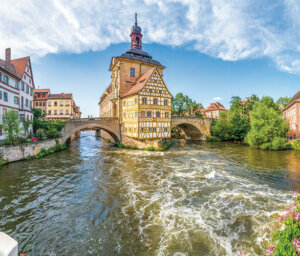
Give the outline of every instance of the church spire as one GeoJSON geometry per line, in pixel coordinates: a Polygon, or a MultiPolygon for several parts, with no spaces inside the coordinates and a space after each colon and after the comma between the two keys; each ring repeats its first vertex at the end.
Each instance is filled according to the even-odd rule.
{"type": "Polygon", "coordinates": [[[135,23],[132,27],[130,36],[131,38],[131,49],[142,49],[142,36],[141,29],[138,25],[137,20],[137,13],[135,13],[135,23]]]}

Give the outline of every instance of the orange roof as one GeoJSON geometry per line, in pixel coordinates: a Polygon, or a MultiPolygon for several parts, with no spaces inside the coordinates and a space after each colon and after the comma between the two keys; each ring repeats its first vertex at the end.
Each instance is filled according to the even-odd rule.
{"type": "Polygon", "coordinates": [[[123,97],[124,97],[135,94],[143,89],[146,84],[146,83],[152,74],[155,69],[155,67],[148,70],[144,73],[140,75],[129,89],[124,93],[123,97]]]}
{"type": "Polygon", "coordinates": [[[36,92],[46,92],[50,93],[50,89],[35,89],[33,90],[34,94],[36,92]]]}
{"type": "Polygon", "coordinates": [[[51,99],[68,99],[73,97],[73,96],[72,94],[68,94],[62,93],[60,94],[49,94],[48,98],[51,99]]]}
{"type": "Polygon", "coordinates": [[[11,62],[15,67],[17,71],[19,76],[22,78],[25,71],[25,69],[29,59],[29,56],[28,56],[26,57],[25,57],[17,59],[11,60],[11,62]]]}
{"type": "Polygon", "coordinates": [[[205,112],[217,110],[221,110],[226,111],[226,109],[221,103],[217,102],[213,103],[210,103],[210,104],[207,108],[203,110],[205,112]]]}

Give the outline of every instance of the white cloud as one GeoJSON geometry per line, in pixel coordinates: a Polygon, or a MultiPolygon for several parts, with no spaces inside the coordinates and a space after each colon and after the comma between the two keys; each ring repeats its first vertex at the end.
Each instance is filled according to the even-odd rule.
{"type": "Polygon", "coordinates": [[[221,100],[221,97],[217,97],[213,98],[213,101],[217,101],[221,100]]]}
{"type": "Polygon", "coordinates": [[[250,58],[269,57],[279,69],[287,72],[300,74],[300,4],[299,0],[260,1],[254,0],[153,0],[54,0],[2,0],[0,11],[0,38],[1,57],[6,47],[11,47],[16,58],[23,55],[42,56],[48,53],[71,52],[78,53],[89,50],[101,50],[106,48],[111,44],[129,41],[129,33],[133,22],[134,12],[138,12],[139,22],[143,29],[144,41],[148,43],[154,42],[173,46],[190,45],[196,50],[214,57],[232,61],[250,58]]]}

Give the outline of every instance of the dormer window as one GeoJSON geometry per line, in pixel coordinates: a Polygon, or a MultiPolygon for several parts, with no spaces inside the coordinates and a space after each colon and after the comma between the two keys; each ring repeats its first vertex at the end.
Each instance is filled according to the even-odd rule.
{"type": "Polygon", "coordinates": [[[130,70],[130,75],[131,77],[135,77],[135,70],[136,69],[132,68],[130,70]]]}

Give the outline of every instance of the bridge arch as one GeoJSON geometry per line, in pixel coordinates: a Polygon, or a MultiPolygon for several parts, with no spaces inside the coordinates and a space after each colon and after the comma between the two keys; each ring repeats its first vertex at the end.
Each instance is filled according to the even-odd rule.
{"type": "Polygon", "coordinates": [[[107,132],[113,138],[115,143],[119,143],[121,139],[120,135],[120,131],[119,122],[117,118],[96,118],[92,119],[87,119],[69,120],[62,131],[61,136],[62,143],[65,143],[74,134],[75,134],[80,131],[89,130],[97,130],[101,129],[107,132]]]}
{"type": "Polygon", "coordinates": [[[176,127],[178,127],[184,131],[187,140],[204,140],[207,138],[206,137],[210,136],[210,128],[212,121],[211,119],[208,119],[200,117],[172,117],[171,128],[172,129],[176,127]]]}

